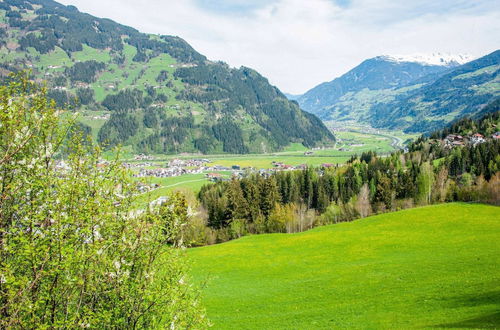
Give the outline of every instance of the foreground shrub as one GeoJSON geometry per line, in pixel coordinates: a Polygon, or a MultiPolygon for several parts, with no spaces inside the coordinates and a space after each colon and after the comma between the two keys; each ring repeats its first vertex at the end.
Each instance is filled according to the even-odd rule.
{"type": "MultiPolygon", "coordinates": [[[[167,245],[179,233],[175,226],[183,220],[176,219],[182,212],[134,212],[131,206],[137,189],[126,170],[116,161],[101,163],[99,149],[82,143],[78,132],[69,133],[75,125],[70,120],[62,121],[61,115],[47,99],[45,91],[29,81],[25,76],[18,76],[0,90],[0,328],[168,328],[198,328],[206,326],[206,322],[197,302],[194,289],[187,284],[186,267],[181,251],[167,245]],[[65,154],[65,162],[56,160],[65,154]]],[[[179,203],[178,208],[186,207],[179,203]]]]}

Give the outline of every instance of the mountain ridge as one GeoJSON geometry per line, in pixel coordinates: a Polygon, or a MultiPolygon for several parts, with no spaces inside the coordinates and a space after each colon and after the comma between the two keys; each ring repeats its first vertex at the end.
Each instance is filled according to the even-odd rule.
{"type": "Polygon", "coordinates": [[[478,58],[471,55],[465,54],[457,54],[435,53],[430,54],[420,53],[415,54],[397,55],[382,55],[378,57],[388,60],[398,62],[408,62],[417,63],[425,65],[431,65],[446,66],[450,67],[462,65],[473,60],[478,58]]]}
{"type": "Polygon", "coordinates": [[[500,49],[492,53],[453,69],[430,83],[385,105],[378,104],[373,107],[372,123],[374,127],[403,128],[408,132],[427,132],[446,125],[456,119],[466,116],[474,116],[483,112],[482,110],[489,104],[495,101],[500,95],[500,49]]]}
{"type": "MultiPolygon", "coordinates": [[[[298,98],[299,103],[303,109],[317,115],[324,120],[329,120],[333,119],[340,120],[348,118],[358,120],[365,115],[363,114],[350,118],[353,108],[347,104],[343,104],[343,97],[357,96],[353,94],[366,90],[367,94],[371,94],[370,91],[381,90],[392,90],[406,86],[412,81],[426,76],[430,74],[438,74],[448,69],[446,66],[428,65],[424,65],[412,62],[395,62],[380,56],[363,61],[362,63],[345,74],[329,82],[322,83],[307,92],[298,98]],[[335,113],[339,114],[332,118],[330,114],[335,113]],[[340,106],[334,108],[338,102],[340,106]]],[[[372,97],[370,95],[361,95],[363,99],[372,97]]],[[[389,92],[383,95],[388,96],[389,92]]],[[[360,102],[354,102],[355,105],[360,102]]]]}
{"type": "Polygon", "coordinates": [[[291,143],[299,142],[309,147],[332,143],[335,137],[317,118],[301,110],[297,104],[287,100],[283,93],[255,71],[245,67],[231,68],[226,63],[210,61],[179,37],[144,34],[133,28],[105,19],[79,12],[76,7],[63,5],[51,0],[2,0],[0,4],[0,35],[4,36],[0,45],[0,74],[4,74],[22,69],[30,69],[37,80],[48,82],[49,95],[61,106],[71,102],[83,115],[82,122],[91,127],[92,135],[101,143],[111,146],[122,144],[137,152],[158,153],[197,152],[206,153],[244,153],[280,150],[291,143]],[[73,100],[76,96],[80,100],[77,105],[73,100]]]}
{"type": "Polygon", "coordinates": [[[487,104],[500,94],[500,88],[497,77],[499,61],[497,51],[461,65],[457,65],[457,60],[466,61],[471,57],[461,55],[451,56],[446,59],[440,54],[434,57],[443,65],[429,65],[419,63],[419,56],[412,58],[417,62],[408,62],[409,58],[391,58],[380,56],[367,60],[340,77],[317,86],[298,98],[298,102],[304,109],[317,115],[325,121],[342,122],[349,122],[387,129],[402,129],[408,132],[426,132],[446,124],[462,116],[474,114],[481,111],[481,107],[487,104]],[[489,68],[492,72],[488,76],[489,68]]]}

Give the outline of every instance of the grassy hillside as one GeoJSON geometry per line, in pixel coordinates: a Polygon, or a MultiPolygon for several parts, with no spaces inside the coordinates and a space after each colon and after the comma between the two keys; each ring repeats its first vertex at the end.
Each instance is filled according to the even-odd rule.
{"type": "Polygon", "coordinates": [[[500,324],[500,274],[498,270],[500,266],[500,234],[499,207],[463,204],[445,204],[380,215],[353,222],[319,228],[303,233],[291,235],[283,234],[252,236],[223,244],[189,250],[196,281],[208,281],[204,299],[208,313],[216,328],[260,329],[363,328],[414,328],[421,327],[492,328],[500,324]]]}
{"type": "Polygon", "coordinates": [[[51,0],[1,0],[0,5],[0,79],[11,72],[27,68],[38,81],[47,81],[48,95],[61,106],[69,104],[82,114],[81,122],[92,128],[92,136],[106,146],[125,145],[135,152],[170,154],[185,152],[212,154],[219,153],[257,153],[281,150],[293,143],[300,143],[308,147],[333,143],[334,137],[318,118],[301,110],[297,104],[288,100],[281,92],[258,73],[248,68],[231,68],[222,62],[210,62],[179,37],[144,34],[130,27],[82,13],[75,6],[65,6],[51,0]]]}

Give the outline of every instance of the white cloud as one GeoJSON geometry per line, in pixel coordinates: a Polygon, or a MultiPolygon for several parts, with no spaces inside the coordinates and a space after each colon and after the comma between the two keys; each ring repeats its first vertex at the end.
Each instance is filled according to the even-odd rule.
{"type": "Polygon", "coordinates": [[[234,66],[244,65],[256,69],[285,92],[302,93],[319,83],[330,80],[344,73],[365,59],[383,54],[434,53],[469,53],[478,57],[498,48],[500,31],[500,11],[493,1],[452,1],[418,0],[410,3],[385,0],[353,0],[346,6],[338,6],[332,0],[275,0],[243,12],[219,11],[215,8],[207,9],[207,5],[201,6],[193,0],[171,1],[151,0],[145,1],[121,0],[62,0],[64,4],[75,4],[80,10],[101,17],[109,17],[120,23],[132,26],[143,32],[177,35],[185,39],[200,52],[213,60],[223,60],[234,66]]]}

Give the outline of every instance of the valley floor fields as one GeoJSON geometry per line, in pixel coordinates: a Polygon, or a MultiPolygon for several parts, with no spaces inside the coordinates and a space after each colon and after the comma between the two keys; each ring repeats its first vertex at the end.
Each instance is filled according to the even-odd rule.
{"type": "Polygon", "coordinates": [[[215,329],[280,329],[383,328],[387,329],[418,328],[492,328],[500,327],[500,208],[486,205],[454,203],[419,208],[375,216],[353,222],[322,227],[298,234],[276,234],[249,236],[223,244],[192,249],[187,252],[192,262],[194,279],[198,283],[206,283],[203,299],[215,329]]]}
{"type": "MultiPolygon", "coordinates": [[[[394,132],[394,136],[378,132],[365,133],[359,130],[336,132],[337,144],[332,148],[311,150],[297,143],[290,146],[282,152],[266,154],[234,155],[229,154],[225,155],[154,155],[154,160],[148,161],[151,165],[149,169],[166,167],[169,160],[176,159],[188,160],[195,158],[206,158],[212,162],[206,165],[230,168],[237,165],[242,169],[249,167],[256,169],[274,169],[276,163],[294,167],[304,164],[310,166],[320,166],[326,164],[344,164],[352,155],[371,150],[381,154],[385,154],[402,147],[402,144],[393,141],[401,141],[405,138],[413,138],[414,136],[397,135],[394,132]]],[[[184,174],[180,176],[159,178],[153,177],[140,178],[144,181],[159,184],[159,188],[140,197],[138,203],[143,204],[165,195],[174,190],[190,190],[197,193],[203,185],[209,183],[206,174],[214,171],[205,171],[204,173],[184,174]]],[[[133,164],[145,163],[143,160],[134,161],[134,154],[125,150],[124,161],[133,164]]],[[[231,178],[232,172],[227,171],[217,171],[225,179],[231,178]]],[[[135,172],[140,171],[136,168],[135,172]]]]}

